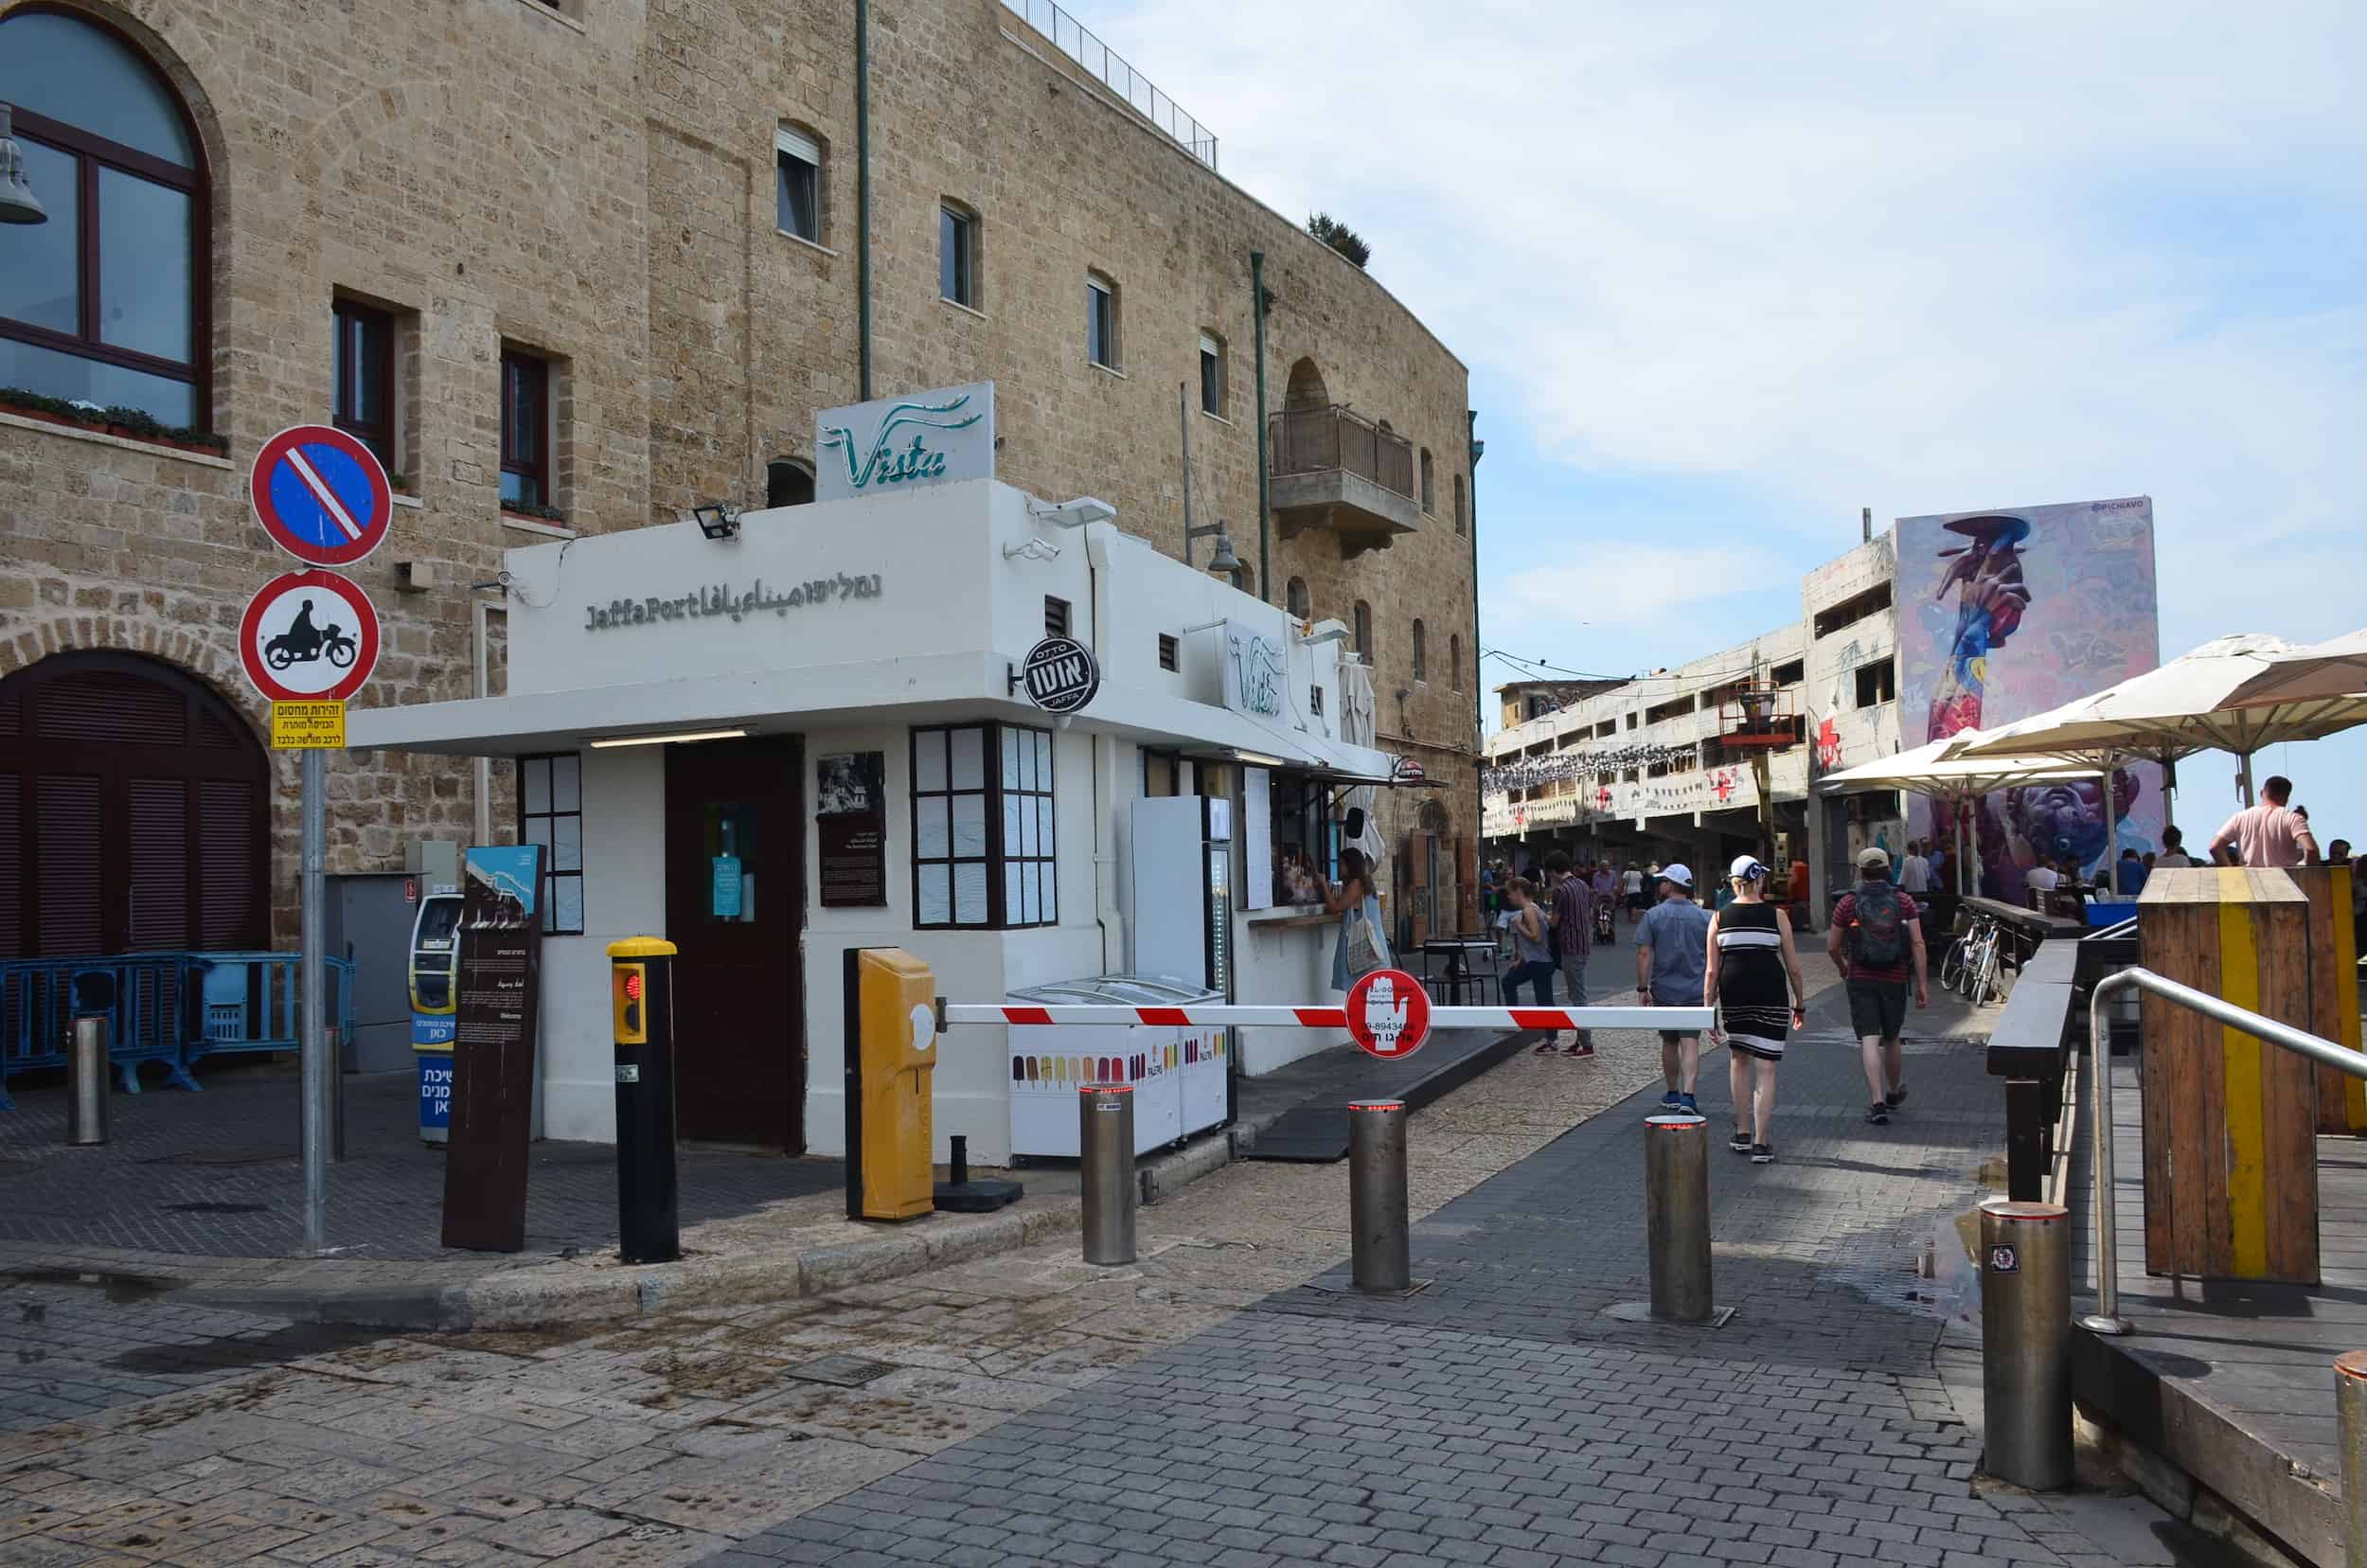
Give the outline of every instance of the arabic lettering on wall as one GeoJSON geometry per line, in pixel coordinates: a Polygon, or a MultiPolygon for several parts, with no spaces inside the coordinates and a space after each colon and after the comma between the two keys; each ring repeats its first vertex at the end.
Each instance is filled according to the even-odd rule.
{"type": "Polygon", "coordinates": [[[586,631],[603,631],[628,626],[723,617],[736,622],[764,610],[785,616],[791,609],[825,604],[831,600],[872,599],[883,597],[883,579],[881,574],[837,576],[805,580],[782,588],[758,579],[748,590],[735,592],[730,582],[703,586],[686,595],[613,600],[604,605],[586,605],[586,631]]]}

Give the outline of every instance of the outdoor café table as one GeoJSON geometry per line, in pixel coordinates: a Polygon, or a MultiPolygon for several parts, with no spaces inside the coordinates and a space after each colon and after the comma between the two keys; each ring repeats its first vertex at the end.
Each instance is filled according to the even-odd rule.
{"type": "Polygon", "coordinates": [[[1434,990],[1443,985],[1445,1005],[1495,1005],[1499,999],[1492,989],[1483,988],[1486,982],[1496,981],[1500,974],[1498,949],[1492,936],[1474,934],[1427,939],[1419,945],[1424,957],[1424,982],[1434,990]],[[1441,958],[1447,960],[1443,974],[1434,973],[1432,960],[1441,958]],[[1467,989],[1481,991],[1477,1003],[1466,1004],[1467,989]],[[1482,973],[1478,966],[1481,959],[1486,961],[1486,973],[1482,973]]]}

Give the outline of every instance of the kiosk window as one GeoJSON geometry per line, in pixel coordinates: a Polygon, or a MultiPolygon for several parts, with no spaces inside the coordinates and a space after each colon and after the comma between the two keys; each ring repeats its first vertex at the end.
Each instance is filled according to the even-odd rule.
{"type": "Polygon", "coordinates": [[[1316,878],[1336,881],[1343,828],[1331,809],[1331,787],[1303,775],[1276,771],[1271,777],[1271,803],[1274,878],[1273,901],[1278,905],[1307,905],[1322,901],[1316,878]]]}
{"type": "Polygon", "coordinates": [[[916,928],[1010,929],[1058,923],[1051,732],[1011,724],[916,727],[912,733],[912,792],[916,928]]]}
{"type": "Polygon", "coordinates": [[[577,753],[523,757],[519,760],[520,842],[545,846],[542,894],[543,928],[545,935],[580,935],[583,931],[582,831],[580,760],[577,753]]]}

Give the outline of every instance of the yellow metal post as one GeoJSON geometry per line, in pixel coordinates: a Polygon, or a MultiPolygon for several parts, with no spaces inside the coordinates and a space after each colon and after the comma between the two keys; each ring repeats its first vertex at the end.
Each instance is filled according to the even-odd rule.
{"type": "Polygon", "coordinates": [[[934,1212],[932,1098],[936,1028],[933,975],[926,963],[900,948],[848,949],[845,961],[846,1114],[849,1219],[900,1221],[934,1212]]]}

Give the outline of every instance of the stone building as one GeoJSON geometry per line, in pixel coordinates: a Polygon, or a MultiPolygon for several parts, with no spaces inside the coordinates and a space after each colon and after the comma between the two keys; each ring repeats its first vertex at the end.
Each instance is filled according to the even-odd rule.
{"type": "MultiPolygon", "coordinates": [[[[1037,494],[1099,496],[1133,534],[1203,563],[1216,541],[1184,539],[1185,433],[1193,521],[1223,524],[1255,591],[1309,620],[1340,619],[1372,665],[1381,748],[1418,759],[1433,788],[1383,792],[1380,825],[1433,925],[1467,924],[1477,811],[1470,412],[1464,365],[1377,281],[1218,173],[1216,142],[1087,38],[1093,70],[1001,0],[880,0],[868,12],[868,246],[853,0],[667,8],[636,0],[424,0],[415,7],[320,7],[286,0],[35,0],[0,6],[0,88],[48,223],[0,227],[0,954],[292,943],[295,887],[293,757],[264,751],[265,710],[239,671],[234,636],[246,597],[288,562],[250,515],[245,472],[262,441],[290,423],[335,420],[373,443],[399,482],[393,537],[351,573],[377,602],[387,638],[365,704],[501,691],[499,551],[508,545],[676,520],[705,500],[754,508],[811,497],[815,412],[864,397],[981,380],[997,383],[1001,473],[1037,494]],[[1254,256],[1263,256],[1265,389],[1259,407],[1254,256]],[[1260,522],[1260,425],[1272,503],[1260,522]]],[[[512,771],[388,753],[331,758],[331,871],[399,868],[409,843],[515,834],[512,771]]]]}

